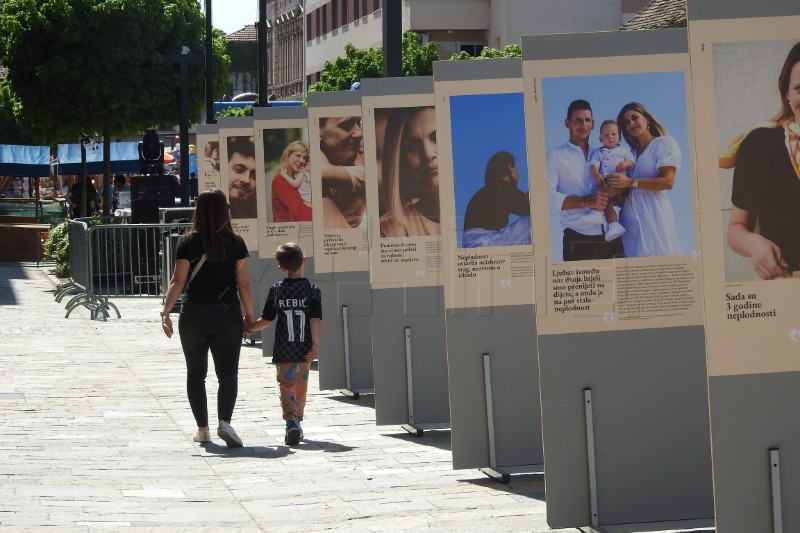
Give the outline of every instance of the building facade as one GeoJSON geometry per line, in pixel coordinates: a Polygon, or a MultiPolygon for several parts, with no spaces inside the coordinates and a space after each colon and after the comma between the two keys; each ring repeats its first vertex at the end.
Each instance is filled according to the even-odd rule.
{"type": "MultiPolygon", "coordinates": [[[[402,2],[402,29],[414,31],[422,35],[423,43],[433,41],[442,60],[463,51],[477,56],[484,46],[500,49],[509,44],[520,44],[522,35],[617,30],[646,6],[649,0],[389,0],[402,2]]],[[[318,81],[326,61],[332,61],[342,55],[346,44],[351,43],[358,48],[382,47],[382,19],[381,0],[267,0],[268,50],[268,85],[270,93],[280,100],[303,98],[308,85],[318,81]]],[[[253,91],[257,86],[257,77],[251,88],[244,91],[253,91]]]]}
{"type": "Polygon", "coordinates": [[[272,0],[267,2],[268,63],[267,67],[268,71],[267,81],[271,97],[280,100],[294,100],[303,99],[305,92],[305,64],[304,59],[305,29],[305,22],[303,2],[295,0],[272,0]]]}

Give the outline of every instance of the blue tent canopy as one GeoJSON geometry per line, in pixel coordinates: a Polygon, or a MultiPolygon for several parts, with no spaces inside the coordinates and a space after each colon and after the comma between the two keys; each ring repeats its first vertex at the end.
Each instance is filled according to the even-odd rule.
{"type": "MultiPolygon", "coordinates": [[[[138,142],[112,142],[111,147],[111,173],[135,173],[140,171],[140,166],[138,148],[138,142]]],[[[58,144],[58,174],[62,175],[81,174],[81,144],[58,144]]],[[[103,174],[103,157],[104,151],[102,143],[98,143],[95,149],[87,150],[86,154],[87,168],[87,174],[103,174]]]]}
{"type": "Polygon", "coordinates": [[[49,175],[49,160],[50,154],[49,147],[45,146],[5,145],[0,145],[0,176],[25,177],[40,177],[49,175]]]}

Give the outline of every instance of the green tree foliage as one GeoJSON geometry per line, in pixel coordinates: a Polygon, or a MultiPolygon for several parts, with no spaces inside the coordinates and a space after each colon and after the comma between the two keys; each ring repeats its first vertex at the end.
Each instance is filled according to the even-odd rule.
{"type": "MultiPolygon", "coordinates": [[[[179,119],[178,97],[180,85],[179,67],[165,60],[165,55],[179,54],[185,45],[195,54],[203,54],[204,20],[196,0],[0,0],[0,62],[9,68],[8,83],[15,118],[20,125],[34,134],[44,144],[77,140],[80,135],[108,131],[118,135],[133,134],[160,123],[177,123],[179,119]]],[[[201,118],[204,102],[204,77],[202,64],[190,65],[190,117],[194,120],[201,118]]],[[[215,56],[215,87],[223,91],[230,59],[223,54],[227,44],[221,34],[216,33],[213,45],[215,56]]]]}
{"type": "Polygon", "coordinates": [[[20,112],[21,104],[13,95],[7,82],[2,82],[0,85],[0,144],[11,144],[34,145],[39,144],[39,140],[36,135],[26,129],[17,122],[16,115],[20,112]]]}
{"type": "Polygon", "coordinates": [[[452,55],[451,60],[485,59],[502,58],[512,58],[521,57],[521,45],[511,44],[506,46],[503,50],[499,50],[488,47],[484,47],[479,55],[475,57],[464,51],[452,55]]]}
{"type": "Polygon", "coordinates": [[[248,105],[244,107],[228,107],[222,109],[216,113],[216,118],[219,119],[225,117],[244,117],[253,115],[253,105],[248,105]]]}
{"type": "MultiPolygon", "coordinates": [[[[358,49],[349,42],[345,47],[345,57],[338,57],[334,62],[326,61],[320,80],[308,88],[308,92],[318,92],[348,90],[354,82],[367,78],[383,78],[383,53],[381,48],[358,49]]],[[[439,59],[433,42],[428,42],[425,46],[421,46],[421,37],[416,33],[409,31],[403,34],[402,51],[402,68],[404,76],[418,76],[431,75],[433,71],[433,62],[439,59]]]]}
{"type": "Polygon", "coordinates": [[[69,250],[69,221],[65,220],[50,231],[47,239],[44,244],[44,252],[45,256],[56,261],[56,267],[53,272],[56,276],[61,278],[68,277],[70,273],[69,250]]]}

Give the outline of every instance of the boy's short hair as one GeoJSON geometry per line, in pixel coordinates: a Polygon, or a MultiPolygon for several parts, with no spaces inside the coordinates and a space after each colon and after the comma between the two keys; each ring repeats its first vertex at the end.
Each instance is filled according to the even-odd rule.
{"type": "Polygon", "coordinates": [[[601,124],[599,130],[602,131],[603,127],[607,126],[608,125],[614,125],[618,130],[619,133],[620,129],[619,125],[615,120],[611,119],[605,119],[601,124]]]}
{"type": "Polygon", "coordinates": [[[288,242],[280,245],[276,250],[275,257],[278,261],[280,267],[289,272],[296,272],[302,267],[304,255],[300,246],[294,242],[288,242]]]}

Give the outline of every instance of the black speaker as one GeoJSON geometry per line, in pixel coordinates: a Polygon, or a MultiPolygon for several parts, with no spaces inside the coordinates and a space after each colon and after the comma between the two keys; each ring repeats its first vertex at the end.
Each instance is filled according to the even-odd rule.
{"type": "Polygon", "coordinates": [[[175,207],[174,184],[174,177],[170,175],[132,175],[131,180],[131,206],[133,223],[159,223],[159,207],[175,207]]]}
{"type": "Polygon", "coordinates": [[[140,171],[143,174],[164,174],[164,144],[160,139],[158,133],[154,130],[147,130],[143,136],[143,140],[139,142],[138,147],[140,171]]]}

